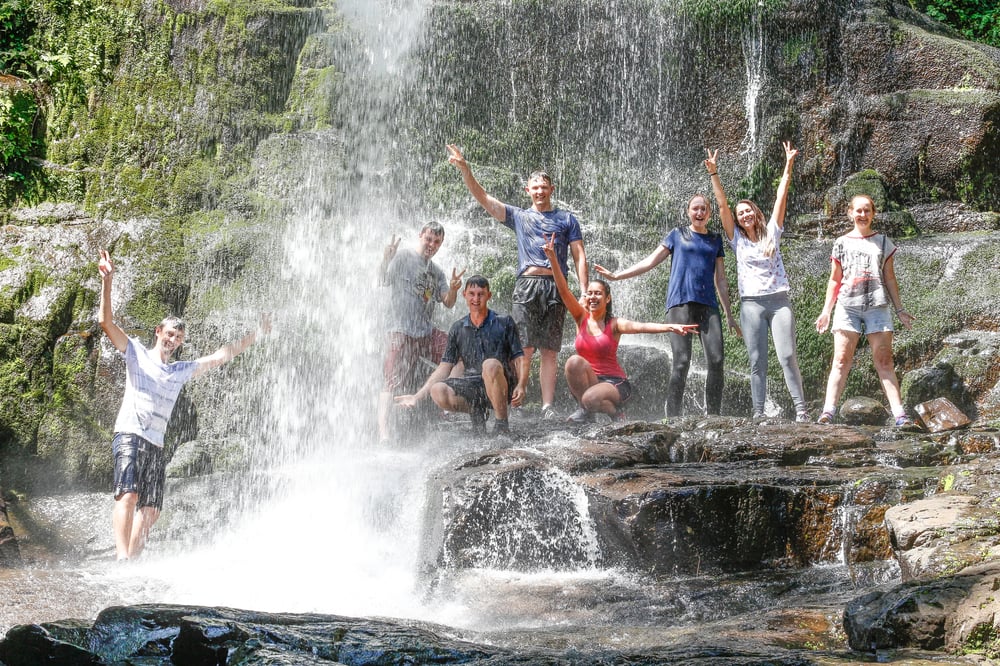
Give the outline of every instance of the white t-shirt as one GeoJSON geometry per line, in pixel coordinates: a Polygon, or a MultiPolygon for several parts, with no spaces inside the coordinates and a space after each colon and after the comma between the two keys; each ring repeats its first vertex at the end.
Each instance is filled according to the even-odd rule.
{"type": "Polygon", "coordinates": [[[765,256],[762,242],[754,243],[738,230],[734,230],[733,239],[729,241],[736,257],[739,293],[741,297],[762,296],[790,290],[789,282],[778,246],[783,229],[772,217],[768,224],[768,231],[774,239],[776,249],[772,257],[765,256]]]}
{"type": "Polygon", "coordinates": [[[883,267],[896,250],[894,243],[883,234],[875,234],[865,237],[853,236],[849,234],[840,237],[835,241],[830,257],[840,265],[843,277],[838,297],[838,305],[865,310],[889,305],[889,300],[884,285],[882,274],[883,267]]]}
{"type": "Polygon", "coordinates": [[[113,431],[138,435],[158,446],[163,447],[166,427],[176,401],[183,386],[192,376],[199,365],[197,361],[182,361],[165,364],[136,338],[129,337],[125,352],[126,368],[126,381],[125,392],[113,431]]]}

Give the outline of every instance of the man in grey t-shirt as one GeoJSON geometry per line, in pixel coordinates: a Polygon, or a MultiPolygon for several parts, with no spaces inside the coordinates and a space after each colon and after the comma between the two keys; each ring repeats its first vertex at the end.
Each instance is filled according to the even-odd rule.
{"type": "Polygon", "coordinates": [[[432,259],[444,241],[444,228],[438,222],[428,222],[420,230],[415,248],[397,249],[400,241],[394,236],[386,248],[380,270],[380,282],[391,289],[388,351],[384,363],[384,384],[379,396],[377,420],[380,444],[390,440],[390,425],[389,412],[393,403],[393,395],[401,390],[407,391],[414,390],[409,384],[422,382],[425,375],[414,376],[423,357],[433,364],[439,363],[447,340],[447,334],[433,326],[432,318],[435,305],[439,302],[450,309],[455,304],[464,269],[460,274],[453,268],[450,282],[432,259]]]}

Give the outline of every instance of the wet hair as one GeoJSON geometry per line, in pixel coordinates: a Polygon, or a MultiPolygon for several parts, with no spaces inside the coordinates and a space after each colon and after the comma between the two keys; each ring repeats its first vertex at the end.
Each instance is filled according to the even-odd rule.
{"type": "Polygon", "coordinates": [[[178,330],[185,331],[185,323],[183,319],[179,317],[170,315],[164,318],[156,327],[158,329],[168,326],[178,330]]]}
{"type": "Polygon", "coordinates": [[[490,291],[490,284],[487,278],[481,275],[474,275],[467,278],[464,289],[467,289],[471,286],[479,287],[490,291]]]}
{"type": "Polygon", "coordinates": [[[527,182],[529,183],[534,180],[540,178],[544,180],[550,187],[553,183],[551,176],[547,172],[543,170],[536,170],[529,175],[527,182]]]}
{"type": "Polygon", "coordinates": [[[710,199],[706,195],[699,193],[697,193],[688,200],[684,210],[685,217],[690,209],[691,205],[695,199],[700,198],[704,199],[705,202],[709,211],[709,215],[711,216],[713,212],[713,207],[710,199]]]}
{"type": "Polygon", "coordinates": [[[442,224],[436,221],[428,221],[422,227],[420,232],[421,236],[425,231],[429,231],[433,234],[437,236],[445,236],[445,230],[442,224]]]}
{"type": "Polygon", "coordinates": [[[873,215],[877,214],[878,210],[876,205],[873,199],[870,195],[864,193],[860,193],[852,196],[849,201],[848,206],[848,212],[853,206],[853,201],[858,198],[862,198],[867,200],[871,204],[873,215]]]}
{"type": "MultiPolygon", "coordinates": [[[[735,218],[735,208],[742,204],[744,204],[750,207],[755,217],[754,224],[758,244],[763,243],[763,256],[770,257],[774,256],[777,248],[773,237],[769,234],[769,230],[763,213],[756,203],[748,199],[743,199],[738,201],[733,210],[733,214],[735,218]]],[[[738,232],[746,236],[745,230],[738,222],[735,226],[738,232]]]]}
{"type": "Polygon", "coordinates": [[[605,319],[608,320],[612,319],[614,315],[612,311],[611,294],[611,290],[609,282],[601,278],[591,278],[588,282],[588,289],[590,284],[595,283],[601,284],[606,296],[610,299],[606,307],[606,312],[605,319]]]}

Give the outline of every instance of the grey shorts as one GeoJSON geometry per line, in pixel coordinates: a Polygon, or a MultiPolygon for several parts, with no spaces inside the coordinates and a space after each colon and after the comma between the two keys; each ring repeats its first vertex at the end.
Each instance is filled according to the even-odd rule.
{"type": "Polygon", "coordinates": [[[522,346],[552,350],[561,350],[563,325],[566,312],[554,280],[551,276],[522,275],[516,279],[512,296],[511,315],[517,325],[522,346]]]}
{"type": "Polygon", "coordinates": [[[866,334],[893,331],[892,311],[888,305],[880,307],[863,310],[859,308],[843,307],[838,304],[835,308],[831,328],[834,332],[838,330],[862,334],[866,334]]]}
{"type": "Polygon", "coordinates": [[[150,507],[160,510],[162,506],[165,481],[165,461],[162,448],[137,435],[128,433],[116,433],[112,443],[114,466],[114,496],[116,500],[126,493],[134,492],[138,494],[137,508],[150,507]]]}

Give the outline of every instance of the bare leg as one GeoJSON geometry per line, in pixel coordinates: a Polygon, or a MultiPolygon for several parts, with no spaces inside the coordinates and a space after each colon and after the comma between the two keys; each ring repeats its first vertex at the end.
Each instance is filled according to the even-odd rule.
{"type": "Polygon", "coordinates": [[[380,442],[384,442],[388,441],[390,435],[389,430],[389,416],[393,400],[392,393],[388,391],[380,391],[378,400],[377,417],[378,436],[380,442]]]}
{"type": "Polygon", "coordinates": [[[430,394],[436,405],[444,410],[453,412],[470,413],[471,407],[465,399],[457,394],[450,386],[443,382],[437,382],[431,386],[430,394]]]}
{"type": "Polygon", "coordinates": [[[600,412],[614,416],[618,411],[620,400],[620,394],[617,388],[611,384],[606,382],[598,382],[584,393],[582,401],[583,407],[592,412],[600,412]]]}
{"type": "Polygon", "coordinates": [[[495,359],[485,359],[482,366],[482,376],[486,392],[494,411],[495,418],[499,421],[504,421],[508,419],[508,382],[501,363],[495,359]]]}
{"type": "Polygon", "coordinates": [[[557,373],[558,350],[541,349],[540,374],[540,384],[543,407],[554,404],[555,389],[557,373]]]}
{"type": "Polygon", "coordinates": [[[159,517],[160,511],[152,507],[142,507],[135,513],[132,521],[131,532],[129,543],[129,558],[135,558],[142,552],[149,532],[159,517]]]}
{"type": "Polygon", "coordinates": [[[826,390],[824,410],[831,407],[836,407],[846,385],[848,372],[853,362],[854,353],[860,337],[859,333],[839,330],[835,330],[833,334],[834,338],[834,353],[826,390]]]}
{"type": "Polygon", "coordinates": [[[872,350],[873,362],[894,417],[899,416],[905,412],[901,398],[899,384],[894,368],[894,362],[892,350],[893,333],[890,331],[873,333],[866,335],[872,350]]]}
{"type": "Polygon", "coordinates": [[[597,377],[590,363],[582,357],[578,355],[573,355],[567,361],[564,370],[564,374],[571,393],[580,405],[583,406],[583,396],[588,389],[598,383],[597,377]]]}
{"type": "Polygon", "coordinates": [[[129,559],[130,542],[137,499],[137,492],[122,493],[115,501],[113,512],[113,530],[116,548],[116,556],[118,560],[129,559]]]}

